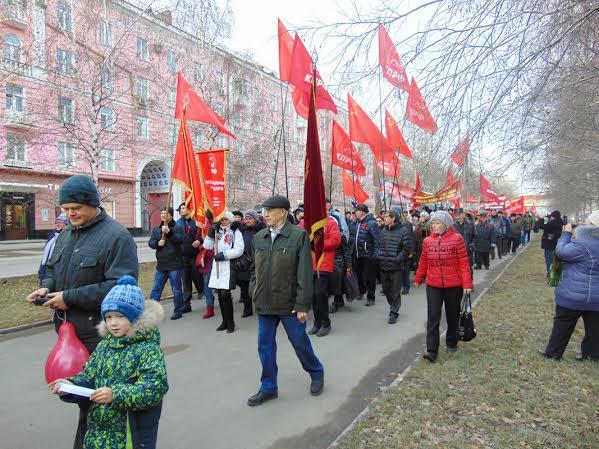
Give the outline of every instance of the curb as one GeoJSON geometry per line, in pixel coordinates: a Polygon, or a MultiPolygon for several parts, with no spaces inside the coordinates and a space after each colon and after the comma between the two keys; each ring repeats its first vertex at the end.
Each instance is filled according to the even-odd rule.
{"type": "MultiPolygon", "coordinates": [[[[382,390],[352,421],[338,436],[331,444],[327,446],[327,449],[333,449],[338,448],[345,438],[345,437],[356,425],[360,420],[372,410],[383,397],[386,392],[393,388],[397,387],[409,373],[413,367],[420,359],[419,354],[418,353],[409,366],[404,369],[391,384],[382,390]]],[[[494,279],[492,279],[488,286],[483,289],[476,297],[472,303],[473,310],[477,306],[481,299],[492,286],[500,279],[515,260],[525,251],[530,247],[530,241],[524,249],[516,254],[506,265],[494,279]]],[[[446,334],[446,330],[440,336],[441,339],[446,334]]]]}

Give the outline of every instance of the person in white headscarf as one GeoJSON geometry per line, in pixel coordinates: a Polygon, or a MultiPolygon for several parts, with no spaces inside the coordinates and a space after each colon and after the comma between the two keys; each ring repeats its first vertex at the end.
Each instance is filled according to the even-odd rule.
{"type": "Polygon", "coordinates": [[[70,222],[66,215],[63,213],[56,217],[54,232],[50,236],[47,241],[44,247],[42,259],[38,271],[38,276],[41,281],[45,277],[46,271],[46,265],[48,261],[52,255],[55,245],[57,239],[62,229],[70,224],[70,222]]]}

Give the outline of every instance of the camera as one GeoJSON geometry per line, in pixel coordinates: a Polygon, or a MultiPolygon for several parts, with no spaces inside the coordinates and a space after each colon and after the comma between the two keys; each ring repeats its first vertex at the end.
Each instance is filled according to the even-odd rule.
{"type": "Polygon", "coordinates": [[[34,302],[34,304],[40,306],[44,304],[51,299],[52,299],[51,297],[44,295],[39,295],[34,302]]]}

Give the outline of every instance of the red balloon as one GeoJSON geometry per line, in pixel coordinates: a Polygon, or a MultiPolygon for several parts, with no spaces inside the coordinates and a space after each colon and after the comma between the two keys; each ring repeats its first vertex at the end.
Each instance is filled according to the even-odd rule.
{"type": "Polygon", "coordinates": [[[76,335],[73,324],[68,322],[63,322],[59,328],[58,335],[58,341],[50,353],[47,359],[45,369],[45,375],[47,384],[57,379],[70,377],[81,372],[85,364],[89,358],[89,352],[76,335]]]}

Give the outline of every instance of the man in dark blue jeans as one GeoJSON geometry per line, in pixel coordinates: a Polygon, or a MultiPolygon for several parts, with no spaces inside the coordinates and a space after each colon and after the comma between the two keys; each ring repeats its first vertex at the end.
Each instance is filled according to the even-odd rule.
{"type": "Polygon", "coordinates": [[[175,320],[181,318],[184,310],[184,301],[182,289],[182,272],[183,268],[182,251],[181,243],[183,242],[184,234],[182,227],[176,224],[172,217],[173,212],[173,208],[163,208],[161,212],[161,223],[153,229],[150,239],[148,243],[149,247],[156,250],[156,255],[157,263],[153,287],[149,298],[160,301],[163,290],[167,280],[169,280],[174,296],[174,312],[170,320],[175,320]]]}
{"type": "Polygon", "coordinates": [[[555,210],[548,216],[548,220],[541,218],[538,223],[538,227],[544,231],[541,242],[541,246],[544,251],[546,266],[546,277],[549,278],[551,264],[552,264],[554,254],[557,244],[562,232],[563,222],[561,218],[561,214],[559,210],[555,210]]]}

